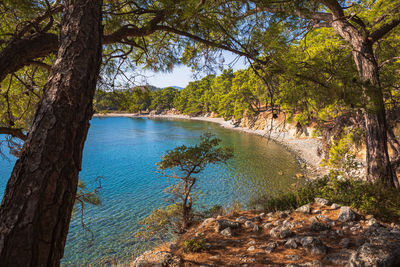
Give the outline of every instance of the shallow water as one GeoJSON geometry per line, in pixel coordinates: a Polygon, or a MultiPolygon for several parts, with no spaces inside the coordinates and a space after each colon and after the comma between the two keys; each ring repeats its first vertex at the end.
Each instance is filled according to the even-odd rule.
{"type": "MultiPolygon", "coordinates": [[[[102,205],[98,207],[86,206],[84,220],[86,226],[91,232],[82,229],[79,216],[75,216],[71,222],[65,253],[62,263],[67,266],[83,266],[95,263],[102,259],[113,259],[119,262],[129,261],[148,245],[140,242],[134,237],[139,228],[137,222],[155,209],[166,203],[163,189],[169,185],[169,181],[156,173],[156,162],[160,161],[162,154],[167,150],[183,144],[189,145],[197,142],[198,136],[208,130],[222,139],[222,145],[234,147],[234,157],[227,165],[221,164],[208,167],[199,177],[198,188],[203,191],[202,203],[210,205],[218,204],[226,207],[238,200],[245,205],[252,196],[260,194],[274,194],[286,190],[294,182],[293,178],[296,173],[300,172],[300,168],[294,156],[283,147],[262,137],[223,128],[214,123],[199,121],[135,118],[94,118],[91,122],[91,126],[85,146],[82,169],[79,177],[94,189],[98,184],[98,178],[100,176],[102,205]]],[[[8,161],[0,158],[0,196],[2,196],[7,180],[11,172],[15,159],[8,161]]]]}

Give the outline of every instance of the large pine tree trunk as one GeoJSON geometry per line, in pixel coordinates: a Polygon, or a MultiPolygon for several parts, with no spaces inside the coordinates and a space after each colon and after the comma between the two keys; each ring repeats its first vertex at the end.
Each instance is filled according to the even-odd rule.
{"type": "Polygon", "coordinates": [[[388,151],[387,126],[383,96],[381,85],[379,79],[378,65],[373,52],[372,43],[365,39],[364,42],[353,43],[353,55],[359,74],[362,85],[365,102],[365,109],[364,113],[366,132],[365,131],[366,145],[367,179],[371,181],[379,181],[387,186],[399,188],[399,184],[395,173],[391,165],[388,151]]]}
{"type": "Polygon", "coordinates": [[[24,145],[21,156],[17,161],[7,185],[0,209],[0,266],[58,266],[62,258],[77,187],[78,176],[81,166],[82,152],[89,125],[89,121],[92,115],[92,102],[97,80],[101,58],[101,0],[66,0],[60,38],[61,42],[57,57],[52,69],[52,73],[46,86],[27,140],[24,145]]]}

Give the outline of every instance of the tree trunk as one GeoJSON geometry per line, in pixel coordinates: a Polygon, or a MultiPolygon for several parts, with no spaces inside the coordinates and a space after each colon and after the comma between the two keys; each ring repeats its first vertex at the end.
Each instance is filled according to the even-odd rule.
{"type": "Polygon", "coordinates": [[[353,55],[359,74],[362,86],[365,102],[365,109],[364,114],[366,130],[365,134],[366,144],[367,179],[374,182],[379,181],[387,186],[399,188],[399,183],[391,164],[388,151],[387,124],[382,90],[379,79],[378,65],[375,58],[371,42],[365,39],[364,41],[353,44],[353,55]]]}
{"type": "Polygon", "coordinates": [[[0,209],[0,266],[58,266],[63,255],[72,210],[74,203],[78,179],[78,174],[81,168],[82,152],[92,114],[92,102],[97,80],[101,58],[101,0],[86,1],[82,0],[66,0],[61,32],[61,42],[57,57],[52,69],[52,73],[44,89],[44,94],[39,104],[28,138],[23,147],[21,156],[17,161],[7,185],[0,209]]]}

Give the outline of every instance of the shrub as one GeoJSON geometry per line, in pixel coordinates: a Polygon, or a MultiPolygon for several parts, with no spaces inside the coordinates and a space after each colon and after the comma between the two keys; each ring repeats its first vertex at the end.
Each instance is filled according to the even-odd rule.
{"type": "Polygon", "coordinates": [[[184,252],[187,253],[194,253],[204,251],[206,250],[205,241],[205,239],[201,236],[197,237],[195,237],[189,240],[185,240],[184,243],[184,252]]]}
{"type": "Polygon", "coordinates": [[[251,204],[257,203],[263,205],[266,211],[273,211],[294,209],[308,203],[313,202],[315,197],[325,198],[331,202],[352,207],[362,213],[367,214],[371,214],[379,218],[389,220],[400,219],[400,193],[394,189],[385,187],[381,184],[347,178],[345,179],[338,179],[336,172],[313,181],[306,182],[304,185],[300,186],[289,192],[281,194],[275,197],[262,196],[252,200],[251,204]]]}

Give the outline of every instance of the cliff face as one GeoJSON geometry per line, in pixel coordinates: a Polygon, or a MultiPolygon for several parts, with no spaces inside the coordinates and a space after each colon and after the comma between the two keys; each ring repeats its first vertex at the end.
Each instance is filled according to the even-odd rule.
{"type": "Polygon", "coordinates": [[[288,211],[258,214],[250,211],[245,211],[230,215],[207,219],[181,236],[171,245],[162,247],[154,251],[149,251],[136,259],[132,266],[299,266],[400,266],[400,225],[393,224],[389,225],[378,221],[371,216],[363,216],[358,214],[350,208],[332,204],[324,199],[316,198],[315,202],[301,207],[295,211],[288,211]],[[185,242],[195,240],[199,248],[197,252],[185,251],[185,242]]]}

